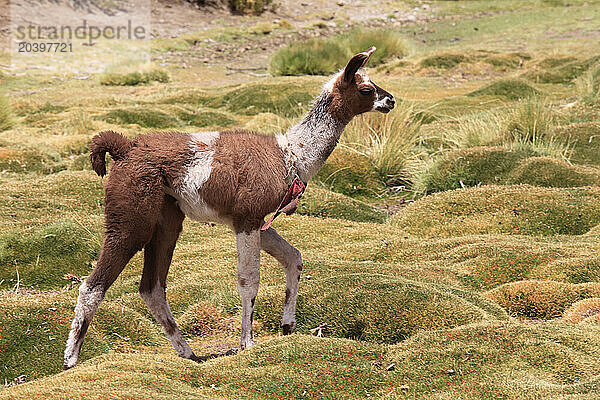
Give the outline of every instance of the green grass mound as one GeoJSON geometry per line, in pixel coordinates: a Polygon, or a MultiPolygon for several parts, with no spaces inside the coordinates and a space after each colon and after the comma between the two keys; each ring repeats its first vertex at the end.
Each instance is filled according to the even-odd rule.
{"type": "Polygon", "coordinates": [[[311,185],[309,185],[308,189],[301,200],[297,211],[299,214],[323,218],[334,218],[360,222],[384,223],[388,217],[386,213],[368,204],[358,200],[353,199],[342,194],[337,193],[311,185]]]}
{"type": "Polygon", "coordinates": [[[371,343],[297,335],[269,340],[235,356],[221,358],[200,364],[179,358],[172,354],[109,354],[94,358],[69,371],[0,392],[0,398],[15,400],[49,397],[56,399],[98,399],[102,398],[171,399],[189,398],[240,399],[307,398],[311,399],[388,398],[401,399],[406,397],[440,399],[457,398],[468,400],[499,398],[516,399],[565,397],[589,400],[596,398],[599,372],[597,353],[600,349],[599,328],[592,325],[571,325],[557,322],[533,326],[507,322],[489,322],[453,329],[422,333],[401,344],[386,346],[371,343]]]}
{"type": "Polygon", "coordinates": [[[102,74],[99,79],[100,85],[111,86],[133,86],[142,85],[154,82],[164,83],[169,82],[170,78],[166,70],[159,68],[153,68],[147,71],[123,73],[107,72],[102,74]]]}
{"type": "Polygon", "coordinates": [[[433,55],[425,58],[420,61],[420,66],[428,68],[450,69],[454,67],[463,62],[467,62],[469,59],[468,57],[462,54],[454,53],[443,53],[441,54],[433,55]]]}
{"type": "MultiPolygon", "coordinates": [[[[27,375],[29,380],[60,372],[63,362],[62,356],[73,314],[73,307],[67,302],[65,297],[52,296],[50,297],[3,295],[0,304],[0,378],[10,381],[18,375],[23,374],[27,375]]],[[[82,359],[85,360],[108,350],[108,343],[98,335],[92,325],[81,354],[82,359]]]]}
{"type": "Polygon", "coordinates": [[[309,84],[308,87],[291,83],[269,83],[264,82],[260,83],[249,84],[233,90],[224,95],[220,100],[221,104],[231,112],[246,115],[254,115],[268,112],[288,117],[297,116],[303,113],[313,99],[316,94],[316,88],[309,84]]]}
{"type": "Polygon", "coordinates": [[[598,316],[600,313],[600,297],[593,297],[578,301],[565,310],[562,317],[564,321],[576,324],[583,322],[598,322],[598,316]]]}
{"type": "Polygon", "coordinates": [[[179,119],[188,125],[199,127],[205,127],[212,126],[225,127],[230,126],[236,123],[235,119],[227,113],[215,110],[208,110],[186,111],[181,110],[177,115],[179,119]]]}
{"type": "Polygon", "coordinates": [[[565,161],[549,157],[531,157],[521,162],[519,166],[512,172],[508,180],[511,183],[527,184],[535,186],[554,187],[575,187],[597,185],[600,183],[600,170],[589,167],[584,167],[573,165],[565,161]]]}
{"type": "Polygon", "coordinates": [[[515,100],[522,99],[533,96],[539,95],[539,91],[520,79],[501,79],[474,91],[468,94],[468,96],[497,96],[505,98],[509,100],[515,100]]]}
{"type": "Polygon", "coordinates": [[[379,182],[371,164],[367,158],[355,151],[338,148],[332,154],[315,177],[336,192],[342,193],[349,196],[353,196],[374,197],[384,189],[383,185],[379,182]]]}
{"type": "Polygon", "coordinates": [[[585,72],[595,63],[600,60],[600,56],[596,56],[585,60],[579,60],[573,57],[563,57],[547,58],[538,63],[535,69],[529,71],[521,76],[528,79],[537,83],[562,84],[571,83],[585,72]]]}
{"type": "Polygon", "coordinates": [[[68,282],[63,279],[65,274],[73,274],[77,276],[86,275],[91,271],[91,262],[97,257],[99,249],[98,244],[85,228],[73,221],[63,220],[25,235],[17,232],[4,233],[0,237],[0,281],[4,281],[0,287],[9,288],[18,285],[22,288],[53,289],[65,286],[68,282]]]}
{"type": "Polygon", "coordinates": [[[107,122],[119,125],[130,125],[134,124],[146,128],[158,128],[162,129],[180,127],[182,124],[180,120],[174,116],[163,111],[153,109],[145,107],[143,108],[125,108],[115,109],[110,111],[99,118],[107,122]]]}
{"type": "Polygon", "coordinates": [[[47,163],[42,154],[31,149],[24,150],[0,147],[0,171],[19,172],[25,172],[29,171],[36,172],[43,172],[47,163]]]}
{"type": "Polygon", "coordinates": [[[167,104],[174,104],[197,105],[216,108],[221,106],[220,97],[218,93],[213,93],[212,91],[194,88],[190,89],[182,88],[174,94],[167,95],[156,100],[158,103],[167,104]]]}
{"type": "Polygon", "coordinates": [[[532,319],[551,319],[560,317],[566,309],[581,299],[600,296],[600,283],[573,284],[553,281],[529,280],[508,283],[493,289],[487,293],[488,297],[504,308],[513,316],[532,319]]]}
{"type": "MultiPolygon", "coordinates": [[[[72,319],[76,300],[64,294],[49,294],[35,295],[2,295],[0,305],[0,378],[10,381],[16,377],[14,373],[27,375],[29,380],[56,373],[62,370],[64,348],[72,319]]],[[[156,345],[161,343],[159,331],[149,320],[119,304],[104,302],[98,312],[87,334],[81,355],[81,361],[106,352],[112,346],[127,347],[145,345],[156,345]]]]}
{"type": "Polygon", "coordinates": [[[395,57],[403,57],[409,52],[406,42],[394,31],[380,29],[370,30],[355,29],[348,33],[331,37],[327,39],[312,39],[305,41],[291,44],[276,51],[270,61],[270,71],[275,75],[328,75],[344,67],[352,55],[366,50],[372,46],[377,46],[377,51],[370,57],[369,66],[375,66],[395,57]]]}
{"type": "Polygon", "coordinates": [[[496,67],[505,68],[509,68],[511,69],[519,67],[526,60],[518,54],[512,53],[510,54],[496,54],[484,57],[482,61],[483,61],[496,67]]]}
{"type": "MultiPolygon", "coordinates": [[[[375,274],[351,274],[342,276],[337,276],[317,281],[305,281],[300,290],[297,318],[297,331],[307,333],[312,329],[327,323],[324,335],[381,343],[397,343],[421,331],[449,328],[488,319],[493,317],[477,305],[486,301],[470,293],[431,284],[424,284],[400,278],[375,274]]],[[[280,328],[280,311],[282,300],[281,290],[265,294],[259,301],[257,315],[267,329],[277,332],[280,328]]],[[[501,310],[495,309],[495,316],[506,317],[501,310]]]]}
{"type": "Polygon", "coordinates": [[[583,189],[549,188],[541,188],[524,185],[514,186],[491,186],[486,186],[457,190],[435,194],[421,199],[403,209],[390,220],[392,224],[401,227],[410,233],[425,236],[453,236],[496,233],[531,235],[582,235],[600,222],[600,190],[596,188],[583,189]]]}
{"type": "Polygon", "coordinates": [[[500,147],[475,147],[466,149],[452,151],[436,160],[422,175],[420,179],[421,190],[426,193],[432,193],[473,186],[504,183],[507,175],[514,169],[519,162],[527,157],[527,153],[520,151],[515,151],[500,147]]]}
{"type": "MultiPolygon", "coordinates": [[[[285,78],[271,83],[265,82],[256,82],[226,89],[219,92],[195,89],[189,90],[183,90],[179,93],[158,99],[161,104],[177,104],[188,110],[184,112],[189,113],[189,106],[194,105],[206,107],[213,109],[221,109],[235,114],[248,115],[257,115],[263,113],[271,113],[286,117],[296,117],[303,113],[317,94],[322,83],[320,80],[301,81],[296,78],[285,78]]],[[[218,113],[223,117],[231,117],[227,114],[220,114],[221,111],[208,109],[206,113],[218,113]]],[[[185,120],[194,119],[192,115],[188,117],[184,114],[181,119],[185,120]]]]}

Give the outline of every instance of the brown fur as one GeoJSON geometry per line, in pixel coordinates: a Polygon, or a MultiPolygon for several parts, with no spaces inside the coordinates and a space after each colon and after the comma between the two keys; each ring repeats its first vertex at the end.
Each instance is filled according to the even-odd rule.
{"type": "Polygon", "coordinates": [[[121,136],[127,143],[119,139],[115,140],[115,135],[107,134],[96,136],[92,148],[92,159],[104,161],[104,151],[108,150],[116,160],[105,186],[105,215],[106,233],[97,267],[88,279],[90,288],[99,283],[108,288],[120,273],[122,269],[132,256],[149,242],[156,228],[165,200],[164,185],[171,186],[177,184],[191,155],[188,135],[178,133],[165,132],[147,135],[141,135],[131,142],[121,136]],[[120,143],[120,147],[108,145],[112,143],[120,143]],[[128,152],[123,151],[128,148],[128,152]]]}
{"type": "Polygon", "coordinates": [[[275,211],[283,198],[288,188],[285,181],[286,171],[283,160],[283,154],[274,137],[260,135],[244,131],[226,131],[221,133],[215,144],[211,176],[204,184],[199,193],[205,202],[222,216],[231,218],[236,232],[248,232],[260,228],[266,215],[275,211]]]}

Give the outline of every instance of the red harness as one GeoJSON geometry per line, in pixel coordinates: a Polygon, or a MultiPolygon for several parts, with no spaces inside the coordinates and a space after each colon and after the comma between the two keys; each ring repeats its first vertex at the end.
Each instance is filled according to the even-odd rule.
{"type": "Polygon", "coordinates": [[[266,223],[262,226],[261,231],[267,230],[271,225],[273,221],[276,217],[282,213],[289,215],[295,212],[297,208],[299,200],[302,196],[306,188],[306,184],[296,175],[294,179],[290,185],[286,194],[276,211],[266,223]]]}

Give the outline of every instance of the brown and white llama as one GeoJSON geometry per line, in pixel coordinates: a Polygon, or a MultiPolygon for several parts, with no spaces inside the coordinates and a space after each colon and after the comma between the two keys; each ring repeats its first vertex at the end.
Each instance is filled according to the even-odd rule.
{"type": "Polygon", "coordinates": [[[389,112],[396,104],[393,96],[373,83],[363,69],[375,47],[352,57],[345,68],[324,85],[323,91],[306,117],[284,134],[273,137],[242,131],[187,133],[164,132],[141,135],[131,141],[112,131],[102,132],[93,138],[91,146],[91,161],[94,171],[103,177],[106,173],[105,156],[109,152],[115,162],[105,185],[105,214],[106,232],[97,266],[81,286],[64,357],[64,369],[75,366],[88,327],[106,292],[135,253],[144,248],[144,264],[139,292],[154,317],[163,327],[166,335],[179,356],[196,361],[207,359],[196,356],[183,337],[173,317],[165,296],[166,281],[174,250],[185,216],[198,221],[223,223],[231,227],[236,236],[238,260],[238,285],[242,308],[241,349],[253,346],[252,329],[252,316],[259,285],[260,249],[277,258],[286,271],[286,292],[282,321],[283,334],[289,334],[294,330],[298,285],[303,264],[300,252],[286,241],[272,228],[263,225],[265,216],[277,210],[292,212],[304,186],[322,166],[335,147],[345,127],[354,116],[370,111],[389,112]]]}

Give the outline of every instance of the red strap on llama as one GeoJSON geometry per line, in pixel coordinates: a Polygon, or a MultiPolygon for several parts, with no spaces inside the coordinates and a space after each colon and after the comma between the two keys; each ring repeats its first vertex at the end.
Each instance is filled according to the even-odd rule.
{"type": "Polygon", "coordinates": [[[282,213],[289,215],[295,212],[297,208],[299,200],[302,196],[306,188],[306,184],[296,175],[289,187],[284,198],[280,204],[276,211],[266,223],[262,226],[261,231],[267,230],[271,225],[273,221],[276,217],[282,213]]]}

